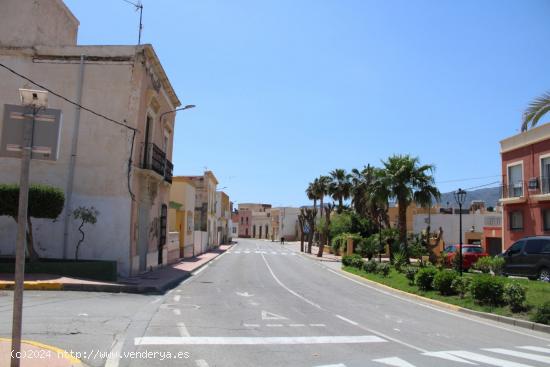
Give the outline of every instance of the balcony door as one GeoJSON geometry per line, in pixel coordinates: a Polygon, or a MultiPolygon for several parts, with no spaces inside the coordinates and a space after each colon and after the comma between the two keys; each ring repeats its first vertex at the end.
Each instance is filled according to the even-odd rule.
{"type": "Polygon", "coordinates": [[[510,197],[523,197],[523,175],[522,170],[523,164],[517,164],[508,167],[509,191],[510,197]]]}
{"type": "Polygon", "coordinates": [[[147,115],[146,122],[145,131],[144,142],[144,146],[143,153],[144,151],[143,160],[143,167],[147,167],[148,162],[149,148],[149,144],[151,141],[152,119],[150,115],[147,115]]]}
{"type": "Polygon", "coordinates": [[[546,194],[550,193],[550,157],[546,157],[541,159],[541,184],[542,194],[546,194]]]}

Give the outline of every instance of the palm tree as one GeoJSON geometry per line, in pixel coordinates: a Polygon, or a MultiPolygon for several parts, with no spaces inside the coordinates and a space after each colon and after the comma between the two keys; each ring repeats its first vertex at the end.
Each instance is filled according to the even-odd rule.
{"type": "Polygon", "coordinates": [[[536,99],[530,103],[528,107],[523,114],[521,130],[523,132],[528,130],[529,126],[534,127],[539,121],[541,117],[550,111],[550,92],[546,92],[546,93],[536,99]]]}
{"type": "Polygon", "coordinates": [[[330,177],[321,175],[317,180],[316,192],[318,200],[320,201],[321,213],[323,213],[324,202],[324,198],[329,192],[330,181],[330,177]]]}
{"type": "Polygon", "coordinates": [[[312,200],[314,204],[314,209],[316,209],[317,202],[318,198],[318,189],[319,183],[318,185],[318,181],[317,177],[314,181],[309,183],[307,188],[305,192],[309,200],[312,200]]]}
{"type": "Polygon", "coordinates": [[[407,252],[407,240],[406,215],[407,207],[414,202],[414,203],[425,206],[432,198],[439,199],[440,193],[435,184],[434,178],[432,174],[435,169],[434,165],[420,165],[419,158],[408,155],[395,155],[382,162],[385,167],[377,172],[378,180],[375,192],[375,196],[379,198],[383,198],[387,201],[394,200],[398,203],[398,219],[399,239],[402,244],[407,252]]]}
{"type": "Polygon", "coordinates": [[[352,183],[351,191],[352,203],[353,207],[358,214],[364,217],[370,218],[372,220],[377,220],[372,215],[376,210],[377,204],[375,199],[372,195],[376,178],[376,173],[377,169],[373,166],[367,165],[360,171],[357,169],[353,169],[351,173],[351,185],[352,183]]]}
{"type": "Polygon", "coordinates": [[[331,181],[329,185],[329,192],[334,200],[338,201],[338,207],[337,212],[341,213],[344,207],[343,201],[348,199],[351,194],[351,189],[352,185],[350,179],[351,176],[343,169],[336,169],[332,171],[331,170],[330,175],[331,181]]]}

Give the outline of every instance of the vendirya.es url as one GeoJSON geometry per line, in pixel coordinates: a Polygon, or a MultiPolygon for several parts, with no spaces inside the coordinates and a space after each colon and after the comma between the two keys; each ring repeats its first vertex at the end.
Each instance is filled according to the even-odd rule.
{"type": "Polygon", "coordinates": [[[182,351],[177,352],[163,351],[147,351],[119,352],[93,350],[82,352],[70,350],[71,351],[55,352],[48,350],[25,350],[16,353],[12,351],[12,358],[25,359],[42,359],[65,358],[71,357],[78,359],[150,359],[157,360],[182,359],[188,359],[192,355],[188,352],[182,351]]]}

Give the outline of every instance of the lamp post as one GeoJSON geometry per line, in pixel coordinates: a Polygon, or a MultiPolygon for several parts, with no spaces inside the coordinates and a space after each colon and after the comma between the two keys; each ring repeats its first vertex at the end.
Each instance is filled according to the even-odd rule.
{"type": "Polygon", "coordinates": [[[459,188],[458,190],[454,192],[454,197],[456,201],[459,206],[459,260],[460,264],[459,266],[460,272],[461,277],[463,272],[462,247],[462,205],[464,204],[466,196],[466,191],[459,188]]]}
{"type": "Polygon", "coordinates": [[[192,108],[196,107],[195,105],[189,104],[191,105],[187,105],[181,108],[164,112],[160,115],[160,121],[162,121],[163,117],[168,114],[178,112],[176,111],[181,111],[192,108]]]}

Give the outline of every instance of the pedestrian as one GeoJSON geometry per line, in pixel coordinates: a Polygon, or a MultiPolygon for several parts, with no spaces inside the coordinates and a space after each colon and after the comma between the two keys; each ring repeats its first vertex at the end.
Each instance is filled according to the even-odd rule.
{"type": "Polygon", "coordinates": [[[281,237],[281,243],[283,246],[284,242],[284,237],[281,237]]]}

